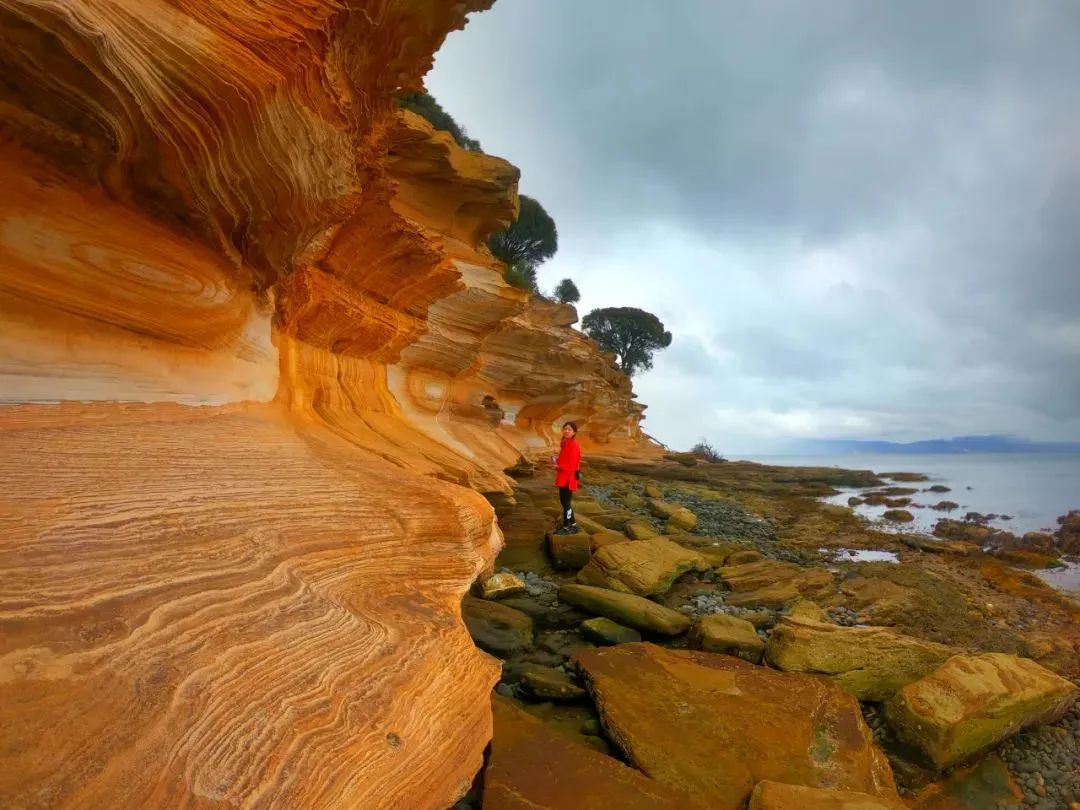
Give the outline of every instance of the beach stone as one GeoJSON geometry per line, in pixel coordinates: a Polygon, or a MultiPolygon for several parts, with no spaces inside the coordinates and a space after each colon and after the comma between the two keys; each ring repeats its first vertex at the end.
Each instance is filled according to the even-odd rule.
{"type": "Polygon", "coordinates": [[[663,499],[663,492],[656,486],[648,483],[644,488],[644,494],[646,498],[655,499],[663,499]]]}
{"type": "Polygon", "coordinates": [[[622,504],[628,509],[635,511],[641,510],[647,508],[647,502],[642,496],[636,493],[627,493],[620,498],[622,504]]]}
{"type": "Polygon", "coordinates": [[[613,758],[564,737],[504,698],[494,698],[493,705],[494,730],[488,766],[484,772],[483,803],[484,810],[623,810],[679,810],[688,806],[683,796],[613,758]]]}
{"type": "Polygon", "coordinates": [[[643,631],[672,636],[684,633],[690,624],[690,619],[682,614],[639,596],[581,584],[566,584],[559,589],[559,599],[622,624],[643,631]]]}
{"type": "Polygon", "coordinates": [[[651,498],[648,502],[649,508],[653,515],[666,521],[666,530],[691,530],[696,527],[698,520],[696,515],[689,509],[682,505],[668,502],[658,498],[651,498]]]}
{"type": "Polygon", "coordinates": [[[766,658],[770,665],[785,671],[811,673],[827,676],[863,701],[881,701],[890,697],[903,686],[919,679],[936,669],[955,652],[949,647],[913,638],[883,627],[847,627],[825,622],[788,616],[782,619],[773,629],[766,650],[766,658]]]}
{"type": "Polygon", "coordinates": [[[875,745],[854,697],[826,680],[756,667],[731,656],[667,649],[644,642],[584,651],[574,657],[607,733],[631,763],[660,783],[689,794],[691,807],[733,810],[744,807],[756,783],[765,780],[862,792],[896,801],[897,797],[888,761],[875,745]]]}
{"type": "Polygon", "coordinates": [[[753,790],[747,810],[905,810],[905,805],[901,802],[860,792],[822,789],[770,781],[762,781],[757,784],[753,790]]]}
{"type": "Polygon", "coordinates": [[[904,687],[886,704],[885,717],[900,739],[920,748],[938,768],[944,768],[970,758],[1023,729],[1056,721],[1068,711],[1080,690],[1070,682],[1030,660],[999,653],[974,656],[955,656],[929,675],[904,687]]]}
{"type": "Polygon", "coordinates": [[[591,560],[577,575],[577,580],[583,584],[644,596],[666,593],[678,577],[691,570],[704,571],[709,567],[707,561],[700,555],[664,538],[656,537],[634,542],[617,543],[601,548],[591,560]]]}
{"type": "Polygon", "coordinates": [[[548,548],[555,567],[561,569],[579,569],[587,564],[591,558],[592,553],[589,535],[582,531],[564,535],[553,533],[548,535],[548,548]]]}
{"type": "Polygon", "coordinates": [[[583,635],[587,638],[599,644],[610,645],[641,641],[641,634],[636,630],[619,624],[607,618],[601,617],[595,617],[581,623],[580,628],[583,635]]]}
{"type": "Polygon", "coordinates": [[[1013,807],[1022,803],[1023,793],[1000,757],[992,754],[970,767],[957,769],[944,781],[932,784],[920,791],[914,802],[916,810],[981,810],[1002,805],[1013,807]]]}
{"type": "Polygon", "coordinates": [[[630,539],[639,541],[660,535],[649,521],[642,519],[633,519],[626,522],[623,528],[623,531],[630,539]]]}
{"type": "Polygon", "coordinates": [[[519,669],[520,679],[527,693],[537,698],[556,701],[571,701],[584,698],[586,694],[585,690],[570,680],[565,673],[556,668],[534,664],[522,664],[519,669]]]}
{"type": "Polygon", "coordinates": [[[467,629],[477,646],[491,654],[504,656],[518,653],[532,646],[533,640],[533,621],[527,614],[497,602],[465,596],[462,602],[462,614],[467,629]]]}
{"type": "Polygon", "coordinates": [[[724,597],[727,604],[737,607],[758,606],[780,609],[802,597],[814,598],[832,593],[835,589],[832,575],[824,569],[804,568],[793,563],[771,560],[761,560],[757,562],[722,567],[717,573],[732,592],[724,597]]]}
{"type": "Polygon", "coordinates": [[[723,614],[713,614],[704,617],[691,627],[688,636],[689,645],[693,649],[716,653],[732,655],[754,664],[760,663],[766,644],[758,635],[754,625],[748,621],[723,614]]]}
{"type": "Polygon", "coordinates": [[[525,593],[525,583],[512,573],[502,572],[489,577],[479,584],[480,597],[490,600],[519,595],[525,593]]]}

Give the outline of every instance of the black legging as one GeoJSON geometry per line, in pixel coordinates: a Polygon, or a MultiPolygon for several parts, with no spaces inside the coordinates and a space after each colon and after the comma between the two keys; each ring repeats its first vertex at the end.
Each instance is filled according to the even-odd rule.
{"type": "Polygon", "coordinates": [[[573,492],[569,487],[559,487],[559,497],[562,508],[563,526],[573,525],[575,522],[572,500],[573,492]]]}

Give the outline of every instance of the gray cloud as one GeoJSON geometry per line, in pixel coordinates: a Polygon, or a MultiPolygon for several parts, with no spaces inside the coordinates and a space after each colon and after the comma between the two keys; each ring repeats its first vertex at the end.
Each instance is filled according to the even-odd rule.
{"type": "Polygon", "coordinates": [[[570,274],[583,292],[582,307],[630,304],[652,309],[666,321],[677,342],[637,384],[654,434],[676,446],[713,433],[752,445],[771,433],[919,438],[945,433],[1008,432],[1053,438],[1080,438],[1080,84],[1080,5],[1045,1],[975,0],[871,4],[856,0],[649,3],[501,0],[448,41],[428,82],[432,91],[490,152],[508,157],[523,169],[522,188],[543,201],[560,226],[561,253],[541,272],[545,284],[570,274]]]}

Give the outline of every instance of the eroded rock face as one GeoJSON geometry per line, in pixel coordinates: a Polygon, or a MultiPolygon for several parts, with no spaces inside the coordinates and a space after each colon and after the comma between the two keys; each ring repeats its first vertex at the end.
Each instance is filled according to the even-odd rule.
{"type": "Polygon", "coordinates": [[[547,446],[563,418],[579,419],[586,450],[636,448],[642,407],[632,401],[629,381],[583,336],[570,330],[573,308],[539,302],[506,285],[482,242],[515,215],[517,170],[498,158],[463,151],[421,119],[396,110],[394,91],[417,86],[443,38],[491,0],[450,3],[207,0],[127,2],[0,0],[0,403],[0,456],[20,461],[6,474],[0,552],[0,680],[4,686],[0,805],[159,806],[274,803],[281,806],[446,807],[469,786],[490,731],[487,695],[498,668],[472,645],[460,618],[460,597],[493,560],[501,541],[490,506],[472,490],[507,491],[506,469],[525,451],[547,446]]]}
{"type": "Polygon", "coordinates": [[[944,768],[972,757],[1022,729],[1055,721],[1065,714],[1076,699],[1078,690],[1075,685],[1030,660],[998,653],[975,656],[955,656],[928,676],[907,686],[886,704],[886,719],[901,738],[923,750],[938,768],[944,768]]]}
{"type": "Polygon", "coordinates": [[[883,627],[844,627],[810,618],[785,617],[774,627],[766,651],[766,658],[771,665],[785,671],[826,675],[862,700],[883,702],[902,687],[930,673],[947,660],[955,652],[947,646],[919,640],[883,627]]]}
{"type": "Polygon", "coordinates": [[[575,656],[609,735],[632,763],[654,780],[689,794],[695,808],[743,808],[757,782],[768,780],[820,788],[853,790],[899,803],[888,762],[873,743],[870,730],[863,721],[856,698],[821,678],[775,672],[725,655],[668,650],[649,644],[627,644],[580,652],[575,656]]]}

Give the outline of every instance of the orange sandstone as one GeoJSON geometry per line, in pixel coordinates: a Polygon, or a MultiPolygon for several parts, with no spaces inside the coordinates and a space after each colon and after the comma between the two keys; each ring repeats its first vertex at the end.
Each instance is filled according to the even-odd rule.
{"type": "Polygon", "coordinates": [[[460,597],[493,560],[502,540],[490,506],[472,490],[508,491],[507,466],[549,447],[561,419],[579,418],[588,451],[648,456],[629,383],[572,324],[577,314],[508,287],[482,242],[515,216],[517,170],[497,158],[463,151],[416,116],[396,110],[393,92],[418,86],[443,38],[491,0],[418,4],[401,0],[264,0],[0,0],[0,454],[6,471],[0,501],[0,737],[0,804],[7,806],[256,806],[445,807],[467,789],[491,732],[489,693],[499,668],[472,645],[460,619],[460,597]]]}

